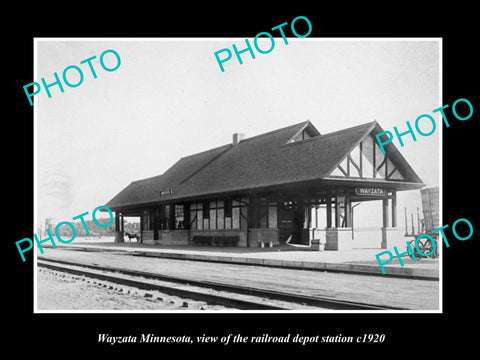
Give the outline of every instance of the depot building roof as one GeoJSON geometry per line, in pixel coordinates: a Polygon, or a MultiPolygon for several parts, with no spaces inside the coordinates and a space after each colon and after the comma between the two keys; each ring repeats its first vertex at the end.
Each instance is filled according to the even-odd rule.
{"type": "Polygon", "coordinates": [[[253,137],[243,139],[241,134],[234,134],[234,142],[182,158],[161,175],[134,181],[109,201],[106,205],[113,210],[150,204],[182,201],[257,190],[290,184],[301,184],[306,182],[345,183],[345,181],[381,184],[397,189],[418,189],[424,185],[418,176],[393,144],[389,146],[383,159],[373,136],[383,131],[376,121],[322,135],[309,120],[253,137]],[[373,175],[368,175],[361,167],[366,168],[369,161],[374,165],[373,175]],[[359,151],[363,161],[352,154],[359,151]],[[384,163],[385,168],[382,175],[378,175],[384,163]]]}

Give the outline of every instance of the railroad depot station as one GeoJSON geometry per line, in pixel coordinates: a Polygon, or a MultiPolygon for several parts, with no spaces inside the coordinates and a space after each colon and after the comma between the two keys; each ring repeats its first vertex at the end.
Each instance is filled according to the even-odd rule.
{"type": "Polygon", "coordinates": [[[353,212],[355,203],[374,201],[382,208],[382,228],[371,236],[378,239],[378,248],[387,248],[390,237],[398,236],[397,221],[397,191],[420,189],[425,185],[393,144],[389,144],[383,154],[374,136],[383,131],[376,121],[322,135],[310,121],[307,121],[246,139],[242,134],[234,134],[232,143],[182,158],[161,175],[132,182],[106,204],[115,214],[116,242],[124,242],[124,217],[140,217],[140,242],[145,244],[207,246],[269,247],[290,244],[296,244],[333,250],[352,249],[356,237],[353,212]]]}

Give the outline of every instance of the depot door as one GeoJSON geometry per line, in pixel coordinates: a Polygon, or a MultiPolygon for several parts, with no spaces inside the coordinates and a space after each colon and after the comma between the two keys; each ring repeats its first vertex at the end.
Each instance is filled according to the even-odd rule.
{"type": "Polygon", "coordinates": [[[286,243],[287,239],[291,236],[290,243],[301,243],[301,227],[300,214],[296,205],[291,202],[279,204],[277,216],[278,215],[277,224],[279,231],[279,241],[281,245],[286,243]]]}

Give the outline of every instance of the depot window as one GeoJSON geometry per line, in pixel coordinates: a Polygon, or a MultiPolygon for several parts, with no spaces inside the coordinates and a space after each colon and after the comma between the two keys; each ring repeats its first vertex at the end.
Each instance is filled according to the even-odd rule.
{"type": "Polygon", "coordinates": [[[184,205],[182,204],[178,205],[177,203],[175,206],[175,229],[183,229],[186,227],[185,226],[184,219],[185,221],[184,212],[184,205]]]}

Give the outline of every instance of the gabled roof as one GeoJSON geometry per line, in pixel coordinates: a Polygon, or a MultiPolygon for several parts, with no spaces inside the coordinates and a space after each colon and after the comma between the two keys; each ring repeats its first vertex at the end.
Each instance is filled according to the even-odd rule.
{"type": "MultiPolygon", "coordinates": [[[[236,145],[230,144],[182,158],[162,175],[132,182],[105,205],[113,210],[138,204],[156,203],[259,188],[305,181],[319,180],[327,176],[356,145],[372,132],[377,133],[383,131],[376,121],[321,135],[309,120],[270,132],[245,139],[236,145]],[[305,129],[316,136],[301,141],[287,142],[305,129]]],[[[408,175],[408,182],[421,184],[421,180],[394,146],[390,146],[387,150],[392,160],[402,165],[408,175]]]]}

